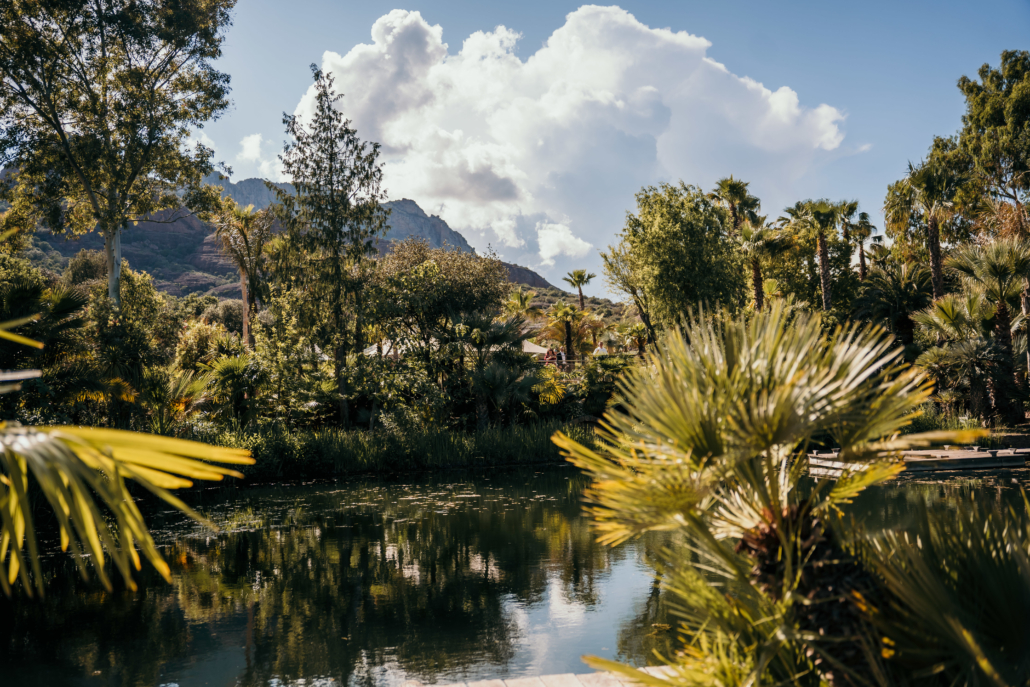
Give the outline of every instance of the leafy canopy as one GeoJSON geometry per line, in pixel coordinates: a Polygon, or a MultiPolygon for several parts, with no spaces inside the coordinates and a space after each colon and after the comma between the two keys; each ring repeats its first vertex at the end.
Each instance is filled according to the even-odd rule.
{"type": "MultiPolygon", "coordinates": [[[[53,230],[81,234],[97,228],[111,239],[133,222],[159,210],[207,205],[214,197],[202,188],[202,176],[211,172],[212,151],[199,143],[190,151],[185,144],[192,132],[228,108],[229,76],[214,69],[235,0],[118,0],[79,2],[44,2],[40,0],[16,0],[0,5],[0,149],[0,167],[19,169],[7,182],[14,212],[29,229],[39,220],[53,230]]],[[[108,258],[109,296],[117,302],[120,259],[112,239],[108,258]]]]}

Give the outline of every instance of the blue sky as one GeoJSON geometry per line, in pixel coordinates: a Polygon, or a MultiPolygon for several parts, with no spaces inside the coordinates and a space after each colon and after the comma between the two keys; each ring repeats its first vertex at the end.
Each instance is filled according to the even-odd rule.
{"type": "Polygon", "coordinates": [[[997,64],[1002,49],[1030,49],[1030,1],[954,2],[620,2],[617,10],[587,10],[577,3],[525,1],[517,3],[450,2],[379,3],[249,0],[239,3],[219,67],[232,75],[234,109],[204,130],[220,157],[235,168],[234,179],[276,175],[274,157],[283,142],[282,112],[303,112],[312,61],[334,72],[346,95],[342,106],[364,136],[383,140],[390,198],[411,197],[461,231],[477,249],[490,244],[503,257],[535,268],[554,282],[566,270],[583,266],[600,273],[597,251],[610,243],[634,204],[633,192],[646,183],[680,179],[709,189],[716,178],[730,173],[750,181],[766,212],[775,218],[785,205],[804,197],[854,198],[877,218],[886,186],[902,174],[907,161],[921,158],[935,134],[950,134],[959,127],[964,103],[954,83],[986,62],[997,64]],[[461,60],[463,41],[483,31],[461,60]],[[400,59],[412,64],[398,72],[400,59]],[[705,59],[724,65],[725,74],[705,59]]]}

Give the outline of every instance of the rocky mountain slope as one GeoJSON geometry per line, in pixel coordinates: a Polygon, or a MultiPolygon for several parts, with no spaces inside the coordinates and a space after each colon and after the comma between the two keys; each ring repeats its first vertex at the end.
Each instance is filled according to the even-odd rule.
{"type": "MultiPolygon", "coordinates": [[[[141,223],[123,234],[122,243],[123,255],[134,269],[145,270],[153,276],[159,289],[175,295],[201,293],[227,297],[238,297],[238,277],[235,268],[222,254],[212,228],[192,215],[177,217],[171,210],[154,215],[155,221],[141,223]]],[[[448,247],[466,251],[473,250],[463,236],[449,227],[440,217],[426,214],[413,200],[403,199],[384,204],[391,210],[388,230],[382,239],[381,249],[388,251],[390,243],[413,236],[424,239],[433,247],[448,247]]],[[[33,262],[53,270],[60,270],[70,257],[82,249],[103,250],[103,239],[96,233],[70,240],[41,230],[35,236],[28,256],[33,262]]],[[[236,183],[209,177],[208,182],[222,185],[225,194],[243,205],[253,205],[262,210],[274,201],[274,194],[261,179],[246,179],[236,183]]],[[[545,279],[528,268],[506,263],[511,281],[535,288],[553,288],[545,279]]],[[[289,184],[279,184],[280,188],[289,189],[289,184]]]]}

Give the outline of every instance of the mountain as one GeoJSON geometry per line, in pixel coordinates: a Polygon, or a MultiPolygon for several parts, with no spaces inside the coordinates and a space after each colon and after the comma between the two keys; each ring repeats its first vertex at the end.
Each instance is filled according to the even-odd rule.
{"type": "Polygon", "coordinates": [[[433,248],[449,247],[458,249],[464,252],[474,252],[472,248],[461,234],[449,227],[446,222],[436,215],[428,216],[413,200],[403,199],[384,203],[384,207],[390,209],[389,228],[382,239],[389,241],[398,241],[413,237],[425,239],[433,248]]]}
{"type": "MultiPolygon", "coordinates": [[[[210,226],[191,215],[176,218],[172,210],[153,215],[154,221],[143,221],[122,235],[122,254],[133,268],[146,271],[152,275],[158,288],[174,295],[201,293],[233,298],[238,297],[238,272],[222,253],[219,242],[210,226]]],[[[381,240],[386,243],[380,247],[387,252],[391,243],[414,236],[425,240],[434,248],[447,247],[469,252],[474,252],[464,237],[436,215],[427,215],[414,200],[403,199],[383,204],[391,210],[388,230],[381,240]]],[[[68,259],[82,249],[103,250],[103,239],[96,233],[70,240],[41,230],[34,237],[27,257],[35,263],[53,270],[61,269],[68,259]]],[[[204,181],[222,186],[224,195],[232,198],[241,205],[263,209],[275,201],[274,194],[261,179],[246,179],[235,183],[212,176],[204,181]]],[[[544,278],[526,267],[506,263],[510,281],[536,288],[553,288],[544,278]]],[[[275,184],[283,190],[291,190],[291,184],[275,184]]]]}

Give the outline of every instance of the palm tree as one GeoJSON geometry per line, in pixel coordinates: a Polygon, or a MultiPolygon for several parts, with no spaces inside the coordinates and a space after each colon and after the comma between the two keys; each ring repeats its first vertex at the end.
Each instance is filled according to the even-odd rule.
{"type": "MultiPolygon", "coordinates": [[[[1013,318],[1008,304],[1018,297],[1023,288],[1024,279],[1030,274],[1030,243],[1014,238],[1003,238],[985,246],[969,244],[958,247],[946,264],[955,271],[969,284],[984,289],[987,296],[995,305],[994,328],[994,337],[1002,353],[999,369],[999,377],[1005,387],[1012,382],[1018,382],[1013,373],[1014,354],[1012,332],[1013,318]]],[[[1015,407],[1015,399],[1010,397],[1010,419],[1014,421],[1021,420],[1020,414],[1015,407]]]]}
{"type": "Polygon", "coordinates": [[[748,192],[749,182],[744,182],[731,176],[718,180],[715,188],[708,196],[722,204],[730,213],[732,226],[729,234],[734,235],[738,233],[742,224],[756,215],[760,208],[760,200],[748,192]]]}
{"type": "Polygon", "coordinates": [[[532,305],[533,300],[537,294],[531,291],[524,292],[520,284],[516,289],[512,290],[503,305],[504,312],[510,315],[523,317],[529,319],[535,319],[543,316],[543,311],[538,307],[532,305]]]}
{"type": "Polygon", "coordinates": [[[157,368],[150,368],[145,371],[139,393],[138,402],[149,411],[150,427],[154,434],[163,435],[171,435],[176,427],[196,413],[207,399],[207,387],[210,380],[204,375],[196,375],[192,370],[165,370],[157,368]]]}
{"type": "Polygon", "coordinates": [[[582,287],[588,285],[592,279],[596,277],[596,274],[588,272],[582,269],[578,269],[570,272],[561,279],[578,290],[579,306],[581,310],[585,309],[585,304],[582,287]]]}
{"type": "Polygon", "coordinates": [[[239,270],[243,304],[243,339],[250,349],[254,349],[254,339],[250,330],[250,318],[256,308],[263,285],[262,278],[265,260],[264,246],[272,237],[273,215],[268,211],[255,211],[252,204],[242,208],[230,198],[223,199],[215,224],[216,234],[221,240],[223,249],[239,270]]]}
{"type": "Polygon", "coordinates": [[[766,216],[756,216],[744,222],[738,236],[738,245],[746,261],[750,266],[752,274],[754,300],[756,310],[761,310],[764,305],[764,283],[762,271],[762,259],[779,251],[785,246],[787,240],[783,235],[766,225],[766,216]]]}
{"type": "Polygon", "coordinates": [[[780,225],[789,228],[794,232],[802,234],[806,233],[816,235],[820,271],[820,282],[823,310],[828,312],[832,306],[832,282],[829,263],[829,255],[827,235],[835,230],[838,217],[838,206],[825,200],[797,202],[793,207],[784,208],[785,215],[779,219],[780,225]]]}
{"type": "Polygon", "coordinates": [[[646,327],[643,323],[637,322],[625,328],[624,333],[628,342],[635,346],[639,357],[643,357],[645,350],[648,337],[648,332],[646,327]]]}
{"type": "Polygon", "coordinates": [[[941,389],[959,389],[967,400],[969,412],[980,419],[985,426],[992,422],[992,414],[1004,416],[1006,410],[1003,389],[1006,385],[998,380],[996,374],[999,364],[1005,356],[992,335],[992,323],[996,314],[996,306],[987,296],[983,288],[968,288],[961,294],[949,293],[913,316],[923,336],[933,344],[914,361],[917,366],[927,371],[941,389]]]}
{"type": "Polygon", "coordinates": [[[865,242],[873,237],[876,227],[871,224],[869,216],[865,211],[858,214],[858,222],[850,227],[851,234],[853,235],[859,246],[859,271],[860,281],[865,281],[867,274],[866,256],[865,247],[865,242]]]}
{"type": "MultiPolygon", "coordinates": [[[[880,329],[852,324],[825,338],[818,318],[802,314],[791,320],[780,303],[747,318],[718,321],[702,316],[690,318],[683,331],[671,330],[647,364],[628,371],[623,384],[624,410],[606,413],[597,445],[584,446],[559,433],[556,441],[593,480],[586,499],[602,542],[613,545],[652,531],[672,536],[662,556],[664,584],[675,597],[686,650],[676,655],[672,681],[692,682],[693,676],[725,675],[727,684],[789,684],[803,687],[877,684],[883,633],[868,622],[869,606],[883,607],[882,585],[865,563],[840,541],[834,513],[839,504],[904,470],[890,452],[927,443],[928,436],[899,434],[929,398],[933,387],[920,370],[897,368],[900,351],[880,329]],[[847,467],[836,481],[820,480],[805,488],[807,457],[825,436],[840,448],[836,459],[847,467]]],[[[657,684],[638,670],[591,656],[589,665],[657,684]]],[[[950,435],[955,444],[982,432],[950,435]]]]}
{"type": "Polygon", "coordinates": [[[484,315],[470,315],[461,323],[459,344],[467,351],[472,362],[472,381],[476,396],[477,426],[478,430],[485,430],[489,422],[488,400],[497,400],[510,391],[509,387],[521,378],[522,372],[498,364],[493,358],[497,352],[504,350],[521,350],[521,343],[527,336],[524,319],[517,315],[500,320],[494,320],[484,315]]]}
{"type": "Polygon", "coordinates": [[[855,227],[854,219],[859,207],[858,201],[840,201],[837,205],[837,219],[839,223],[841,232],[841,236],[848,250],[848,262],[850,268],[852,233],[855,227]]]}
{"type": "Polygon", "coordinates": [[[563,301],[559,299],[547,310],[548,328],[553,331],[559,328],[564,335],[564,342],[567,364],[570,368],[575,368],[575,354],[573,334],[573,323],[585,316],[585,311],[577,309],[563,301]]]}
{"type": "Polygon", "coordinates": [[[911,315],[929,306],[932,296],[929,272],[922,265],[890,261],[872,271],[868,279],[863,284],[856,303],[856,316],[883,324],[907,348],[914,344],[915,324],[911,315]]]}
{"type": "Polygon", "coordinates": [[[924,224],[926,229],[926,243],[929,253],[934,299],[944,296],[943,265],[941,255],[940,229],[955,215],[954,199],[959,187],[959,179],[942,165],[934,160],[927,160],[917,167],[909,163],[907,176],[889,187],[884,206],[887,231],[896,237],[906,236],[915,224],[924,224]]]}
{"type": "MultiPolygon", "coordinates": [[[[53,512],[63,551],[71,550],[77,569],[85,579],[91,567],[106,589],[113,589],[104,561],[111,560],[129,589],[136,590],[131,570],[141,570],[140,552],[168,582],[170,573],[125,482],[134,481],[173,507],[208,526],[215,526],[168,491],[193,485],[190,479],[221,480],[225,475],[243,477],[239,472],[206,461],[243,465],[254,463],[247,450],[213,447],[195,442],[119,430],[84,427],[29,427],[0,421],[0,508],[4,516],[0,520],[0,587],[9,597],[17,580],[28,596],[45,593],[34,519],[41,506],[35,494],[41,495],[53,512]]],[[[39,376],[39,370],[0,371],[0,394],[18,390],[20,381],[39,376]]],[[[30,317],[0,324],[0,339],[41,348],[43,344],[9,331],[34,320],[30,317]]]]}

